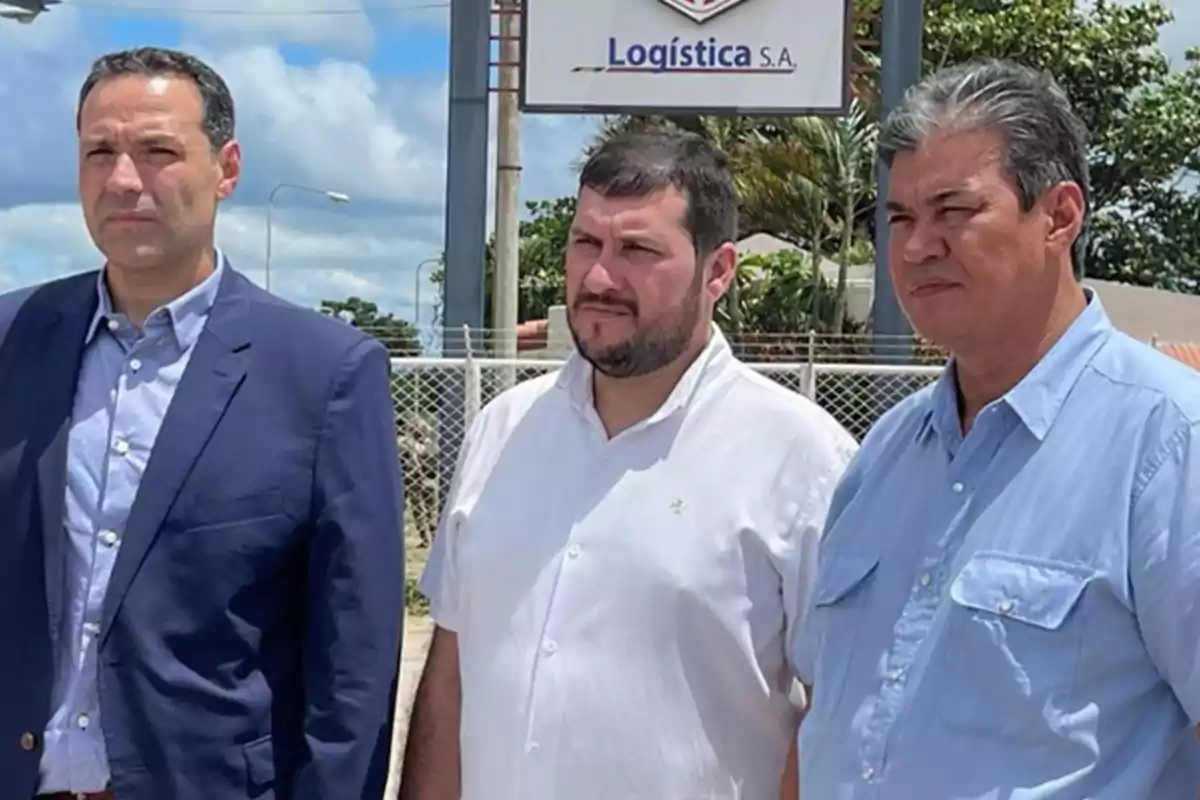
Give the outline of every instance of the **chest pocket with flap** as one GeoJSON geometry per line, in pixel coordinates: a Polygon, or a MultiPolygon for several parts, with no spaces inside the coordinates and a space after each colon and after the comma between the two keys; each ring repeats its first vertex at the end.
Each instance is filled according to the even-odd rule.
{"type": "Polygon", "coordinates": [[[829,549],[821,553],[808,619],[800,648],[799,662],[813,682],[813,693],[810,715],[814,722],[832,715],[841,701],[849,667],[860,643],[856,635],[862,626],[856,623],[857,615],[867,612],[865,598],[880,561],[879,553],[843,549],[829,549]]]}
{"type": "Polygon", "coordinates": [[[1042,717],[1072,693],[1084,643],[1085,623],[1081,600],[1095,573],[1092,567],[1042,559],[1021,554],[983,551],[973,554],[950,585],[946,640],[938,642],[954,691],[946,690],[938,704],[945,722],[955,728],[980,732],[996,731],[1002,720],[1024,719],[1026,714],[1042,717]]]}

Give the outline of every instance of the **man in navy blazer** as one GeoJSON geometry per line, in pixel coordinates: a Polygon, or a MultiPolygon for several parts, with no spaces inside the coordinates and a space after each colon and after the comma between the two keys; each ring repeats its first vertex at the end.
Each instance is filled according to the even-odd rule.
{"type": "Polygon", "coordinates": [[[213,245],[216,205],[233,191],[241,171],[231,98],[223,80],[199,60],[175,51],[142,49],[99,58],[79,96],[80,192],[86,224],[105,260],[103,269],[0,297],[0,702],[0,800],[28,800],[37,796],[131,800],[329,800],[383,797],[403,619],[402,491],[386,352],[380,344],[340,321],[277,300],[236,273],[213,245]]]}

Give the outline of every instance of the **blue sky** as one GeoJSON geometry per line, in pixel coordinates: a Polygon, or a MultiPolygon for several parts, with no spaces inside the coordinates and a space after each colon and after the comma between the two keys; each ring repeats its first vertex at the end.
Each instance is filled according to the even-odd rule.
{"type": "MultiPolygon", "coordinates": [[[[235,265],[255,280],[262,281],[265,246],[265,201],[280,181],[350,194],[350,205],[335,205],[318,196],[282,190],[276,199],[272,228],[272,290],[304,305],[357,293],[412,320],[415,265],[442,250],[449,8],[428,0],[69,0],[27,26],[0,19],[0,101],[5,120],[0,152],[0,291],[99,265],[76,204],[73,114],[76,93],[92,59],[105,51],[144,44],[184,47],[209,60],[229,81],[238,109],[238,135],[245,153],[245,178],[219,215],[218,240],[235,265]]],[[[595,118],[530,116],[523,123],[523,197],[530,199],[574,192],[571,163],[595,129],[595,118]]],[[[420,321],[431,320],[433,289],[425,284],[420,321]]]]}
{"type": "MultiPolygon", "coordinates": [[[[0,291],[97,266],[99,258],[84,230],[75,195],[74,105],[77,88],[93,58],[106,51],[142,44],[184,47],[207,59],[226,77],[236,98],[246,177],[219,217],[218,240],[236,266],[261,282],[265,243],[265,201],[272,187],[282,181],[344,192],[352,197],[350,205],[333,205],[319,197],[281,191],[276,204],[273,225],[272,290],[303,304],[358,294],[412,319],[415,265],[441,251],[445,148],[448,6],[435,0],[67,0],[28,26],[0,19],[0,108],[4,108],[4,135],[0,137],[0,291]]],[[[527,199],[555,197],[574,191],[571,163],[596,130],[594,117],[527,116],[523,123],[522,195],[527,199]]],[[[1164,46],[1176,56],[1200,38],[1200,0],[1169,0],[1180,19],[1164,36],[1164,46]]],[[[422,291],[421,323],[430,320],[432,289],[422,291]]]]}

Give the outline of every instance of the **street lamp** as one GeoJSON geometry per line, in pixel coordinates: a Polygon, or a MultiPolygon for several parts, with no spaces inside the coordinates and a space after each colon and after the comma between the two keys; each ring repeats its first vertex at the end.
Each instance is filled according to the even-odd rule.
{"type": "Polygon", "coordinates": [[[273,204],[276,194],[282,189],[288,188],[298,191],[322,195],[326,197],[331,203],[342,204],[350,202],[349,196],[343,193],[330,190],[314,188],[285,182],[276,185],[269,194],[267,202],[266,241],[265,268],[265,290],[270,291],[270,265],[272,249],[272,216],[273,204]]]}

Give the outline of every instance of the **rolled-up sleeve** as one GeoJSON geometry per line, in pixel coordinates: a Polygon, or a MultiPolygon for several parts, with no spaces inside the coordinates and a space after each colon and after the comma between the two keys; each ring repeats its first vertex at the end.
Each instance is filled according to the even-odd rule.
{"type": "Polygon", "coordinates": [[[800,647],[816,575],[820,539],[832,506],[834,495],[857,449],[857,443],[844,431],[838,429],[830,431],[806,456],[810,466],[804,485],[781,489],[796,494],[797,510],[786,535],[772,543],[771,554],[774,565],[781,578],[786,626],[786,656],[796,678],[808,684],[800,647]]]}
{"type": "Polygon", "coordinates": [[[1200,437],[1200,425],[1193,422],[1177,426],[1143,467],[1134,501],[1130,570],[1137,619],[1150,657],[1177,697],[1193,725],[1200,723],[1200,437]]]}
{"type": "Polygon", "coordinates": [[[460,627],[460,590],[456,567],[457,540],[459,529],[460,497],[462,485],[470,454],[478,437],[481,417],[477,417],[470,426],[459,450],[455,472],[436,532],[418,586],[422,594],[429,600],[431,617],[439,627],[456,633],[460,627]]]}

